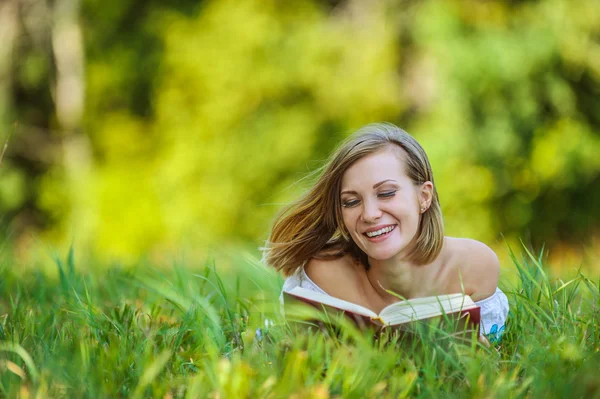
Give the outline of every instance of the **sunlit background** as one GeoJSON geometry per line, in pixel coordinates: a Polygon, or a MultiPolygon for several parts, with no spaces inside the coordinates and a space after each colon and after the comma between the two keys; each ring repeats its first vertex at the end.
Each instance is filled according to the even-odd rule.
{"type": "Polygon", "coordinates": [[[339,141],[365,123],[388,120],[404,128],[420,141],[431,158],[448,235],[478,238],[502,253],[504,244],[523,242],[539,251],[544,246],[556,265],[598,265],[600,246],[600,9],[597,0],[483,1],[430,1],[332,0],[296,1],[250,0],[196,1],[5,0],[0,3],[0,145],[8,144],[0,168],[0,206],[3,249],[24,260],[40,246],[68,247],[97,258],[135,262],[138,258],[176,252],[184,248],[201,257],[215,249],[257,249],[264,241],[276,212],[310,185],[305,176],[320,166],[339,141]]]}

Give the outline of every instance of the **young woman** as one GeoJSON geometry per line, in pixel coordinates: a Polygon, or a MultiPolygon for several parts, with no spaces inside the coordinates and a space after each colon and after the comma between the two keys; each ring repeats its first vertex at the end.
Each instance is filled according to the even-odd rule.
{"type": "Polygon", "coordinates": [[[481,307],[481,333],[496,341],[503,330],[508,310],[507,298],[498,287],[499,261],[494,252],[484,244],[470,239],[445,237],[441,210],[430,164],[424,150],[412,136],[394,125],[385,123],[365,126],[344,142],[332,157],[314,186],[306,195],[286,209],[275,221],[265,252],[266,262],[287,275],[284,290],[299,286],[365,306],[377,312],[397,300],[388,290],[408,299],[420,297],[465,292],[481,307]]]}

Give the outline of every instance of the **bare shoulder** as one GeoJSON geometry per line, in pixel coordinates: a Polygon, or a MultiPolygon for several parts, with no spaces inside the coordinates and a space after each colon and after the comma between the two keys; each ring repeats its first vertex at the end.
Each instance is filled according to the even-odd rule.
{"type": "Polygon", "coordinates": [[[498,284],[500,269],[499,259],[493,250],[483,243],[475,240],[462,238],[453,238],[447,237],[446,241],[449,250],[452,254],[453,263],[460,272],[464,285],[465,291],[469,293],[475,301],[484,299],[494,294],[498,284]]]}
{"type": "Polygon", "coordinates": [[[328,294],[344,300],[351,300],[356,302],[356,297],[360,287],[360,277],[358,271],[356,262],[348,255],[333,259],[310,259],[305,266],[305,271],[310,279],[328,294]]]}

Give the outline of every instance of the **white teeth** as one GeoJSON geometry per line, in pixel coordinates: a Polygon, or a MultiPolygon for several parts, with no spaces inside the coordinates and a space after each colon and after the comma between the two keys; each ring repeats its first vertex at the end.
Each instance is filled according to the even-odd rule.
{"type": "Polygon", "coordinates": [[[373,232],[367,232],[366,235],[371,238],[376,237],[385,233],[387,233],[393,230],[395,226],[389,226],[373,232]]]}

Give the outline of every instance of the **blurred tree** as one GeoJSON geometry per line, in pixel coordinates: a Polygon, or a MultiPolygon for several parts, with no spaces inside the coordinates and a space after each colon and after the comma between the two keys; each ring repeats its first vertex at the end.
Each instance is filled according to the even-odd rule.
{"type": "MultiPolygon", "coordinates": [[[[66,10],[77,10],[77,2],[69,0],[40,25],[23,22],[32,10],[15,1],[1,4],[2,35],[13,48],[9,62],[0,57],[0,105],[3,127],[15,119],[23,123],[0,179],[1,210],[11,218],[29,208],[41,216],[22,225],[40,225],[53,241],[76,236],[79,245],[94,248],[100,253],[126,256],[169,247],[265,239],[273,215],[307,186],[301,177],[316,169],[344,135],[370,121],[389,120],[405,128],[420,140],[432,159],[449,234],[471,236],[491,243],[501,233],[539,243],[579,242],[599,232],[600,207],[600,134],[600,12],[594,0],[543,0],[530,2],[472,1],[312,1],[286,2],[247,0],[157,2],[129,0],[108,4],[97,0],[84,0],[78,20],[66,10]],[[65,117],[59,94],[62,80],[85,73],[84,112],[74,125],[65,117]],[[60,53],[60,38],[82,29],[86,63],[77,66],[83,55],[73,58],[73,46],[64,46],[66,53],[60,53]],[[31,25],[43,31],[30,37],[19,33],[31,25]],[[61,32],[61,15],[70,15],[70,28],[61,32]],[[40,143],[35,151],[21,143],[40,143]]],[[[78,102],[80,90],[67,91],[66,100],[78,102]]],[[[41,9],[47,5],[30,1],[41,9]]]]}
{"type": "Polygon", "coordinates": [[[575,3],[558,1],[515,3],[448,2],[444,7],[431,2],[422,7],[415,23],[414,37],[420,54],[417,58],[428,60],[434,70],[433,78],[437,85],[436,96],[429,109],[416,117],[415,131],[424,132],[431,140],[435,158],[436,147],[445,160],[440,182],[451,230],[461,231],[502,232],[508,235],[524,235],[537,246],[543,243],[552,245],[561,240],[580,242],[594,231],[598,234],[598,207],[600,163],[592,154],[600,150],[599,119],[600,103],[591,93],[600,91],[599,55],[600,11],[590,0],[575,3]]]}
{"type": "Polygon", "coordinates": [[[0,171],[0,224],[3,237],[15,238],[27,236],[26,232],[36,229],[52,228],[54,221],[45,210],[41,210],[37,204],[39,192],[39,179],[58,160],[56,156],[57,144],[53,119],[53,100],[51,94],[54,67],[52,53],[49,11],[45,1],[37,0],[26,1],[6,0],[0,3],[0,97],[0,145],[4,146],[10,135],[10,140],[0,171]]]}

